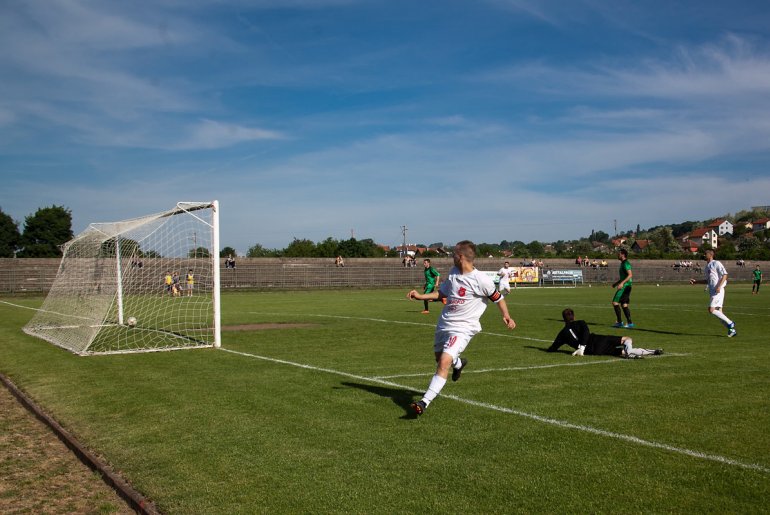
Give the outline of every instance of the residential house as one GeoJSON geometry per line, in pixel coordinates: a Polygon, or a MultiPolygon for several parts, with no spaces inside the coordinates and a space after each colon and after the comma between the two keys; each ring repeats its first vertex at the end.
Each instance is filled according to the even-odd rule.
{"type": "Polygon", "coordinates": [[[623,237],[619,237],[621,238],[612,239],[611,242],[615,249],[618,249],[625,245],[627,239],[623,237]]]}
{"type": "Polygon", "coordinates": [[[693,230],[688,239],[700,245],[709,244],[714,249],[718,249],[718,231],[712,228],[702,227],[693,230]]]}
{"type": "Polygon", "coordinates": [[[631,247],[631,250],[636,253],[639,253],[647,251],[650,245],[650,240],[644,240],[640,239],[635,241],[631,247]]]}
{"type": "Polygon", "coordinates": [[[422,255],[428,248],[414,245],[407,245],[405,248],[402,244],[394,248],[402,257],[405,254],[415,257],[422,255]]]}
{"type": "Polygon", "coordinates": [[[680,241],[679,243],[682,248],[683,252],[688,252],[692,254],[696,254],[699,249],[699,244],[689,239],[685,239],[684,241],[680,241]]]}
{"type": "Polygon", "coordinates": [[[752,222],[752,231],[755,232],[770,229],[770,218],[761,218],[752,222]]]}
{"type": "Polygon", "coordinates": [[[726,234],[733,234],[733,225],[730,221],[723,219],[717,219],[708,225],[708,229],[709,228],[716,230],[719,236],[723,236],[726,234]]]}

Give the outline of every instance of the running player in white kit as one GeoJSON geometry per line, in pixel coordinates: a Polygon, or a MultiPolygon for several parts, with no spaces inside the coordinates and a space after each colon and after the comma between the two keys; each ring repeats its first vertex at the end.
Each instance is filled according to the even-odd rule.
{"type": "Polygon", "coordinates": [[[515,328],[516,324],[509,314],[507,306],[501,293],[497,291],[491,278],[474,267],[476,247],[472,242],[465,240],[456,244],[453,255],[454,266],[449,272],[447,279],[440,284],[439,292],[421,293],[412,289],[407,295],[408,299],[425,300],[437,300],[447,298],[435,331],[434,348],[437,369],[422,399],[414,402],[409,406],[414,414],[421,415],[432,401],[437,397],[446,383],[451,367],[453,381],[458,380],[467,360],[460,357],[474,335],[481,331],[480,318],[486,308],[488,300],[498,305],[505,326],[509,329],[515,328]]]}
{"type": "Polygon", "coordinates": [[[508,294],[510,293],[510,279],[512,278],[513,270],[509,266],[509,262],[505,260],[503,268],[498,271],[497,275],[499,278],[498,292],[508,294]]]}
{"type": "Polygon", "coordinates": [[[727,283],[728,274],[725,268],[721,262],[714,259],[716,253],[711,249],[704,251],[707,262],[705,270],[705,279],[700,281],[693,279],[690,280],[691,284],[702,283],[707,284],[710,297],[710,301],[708,310],[713,315],[717,317],[728,330],[727,336],[732,337],[736,336],[737,332],[735,328],[735,323],[724,314],[723,310],[725,294],[725,287],[727,283]]]}

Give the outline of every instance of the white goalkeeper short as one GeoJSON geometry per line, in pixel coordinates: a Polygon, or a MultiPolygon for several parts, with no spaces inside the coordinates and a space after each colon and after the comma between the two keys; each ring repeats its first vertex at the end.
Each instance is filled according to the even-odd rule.
{"type": "Polygon", "coordinates": [[[473,334],[469,334],[452,331],[447,331],[437,330],[435,334],[434,345],[434,352],[441,352],[449,354],[454,358],[457,358],[466,348],[473,336],[473,334]]]}

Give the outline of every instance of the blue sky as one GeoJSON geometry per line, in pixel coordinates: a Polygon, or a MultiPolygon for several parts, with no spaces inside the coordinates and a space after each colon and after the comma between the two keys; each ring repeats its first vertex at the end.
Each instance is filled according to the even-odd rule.
{"type": "Polygon", "coordinates": [[[161,0],[122,2],[59,0],[6,0],[0,3],[0,208],[19,222],[39,208],[56,204],[71,209],[76,234],[92,222],[106,222],[163,211],[179,200],[220,200],[223,243],[243,253],[253,244],[282,249],[295,238],[371,238],[388,246],[400,243],[404,224],[410,243],[453,243],[464,238],[485,242],[575,239],[596,230],[623,230],[707,218],[770,203],[770,7],[766,1],[489,0],[467,1],[265,0],[161,0]]]}

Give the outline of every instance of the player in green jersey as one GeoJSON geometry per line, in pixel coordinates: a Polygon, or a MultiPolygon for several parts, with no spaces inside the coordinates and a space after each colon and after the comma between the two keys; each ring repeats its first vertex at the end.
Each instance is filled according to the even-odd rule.
{"type": "Polygon", "coordinates": [[[753,277],[752,294],[758,294],[759,292],[760,285],[762,281],[762,272],[759,265],[756,265],[755,269],[752,271],[753,277]]]}
{"type": "MultiPolygon", "coordinates": [[[[428,294],[437,291],[437,286],[439,281],[440,273],[431,264],[430,258],[423,261],[425,279],[424,294],[428,294]]],[[[423,314],[429,314],[429,300],[424,300],[424,307],[423,314]]]]}
{"type": "Polygon", "coordinates": [[[619,274],[619,280],[612,285],[616,290],[613,298],[612,303],[616,316],[616,322],[612,327],[622,327],[631,328],[635,327],[631,319],[631,314],[628,306],[630,301],[630,296],[632,288],[632,278],[633,276],[631,264],[628,260],[628,253],[626,249],[620,249],[618,255],[620,261],[619,274]],[[627,321],[627,325],[622,323],[621,307],[627,321]]]}

